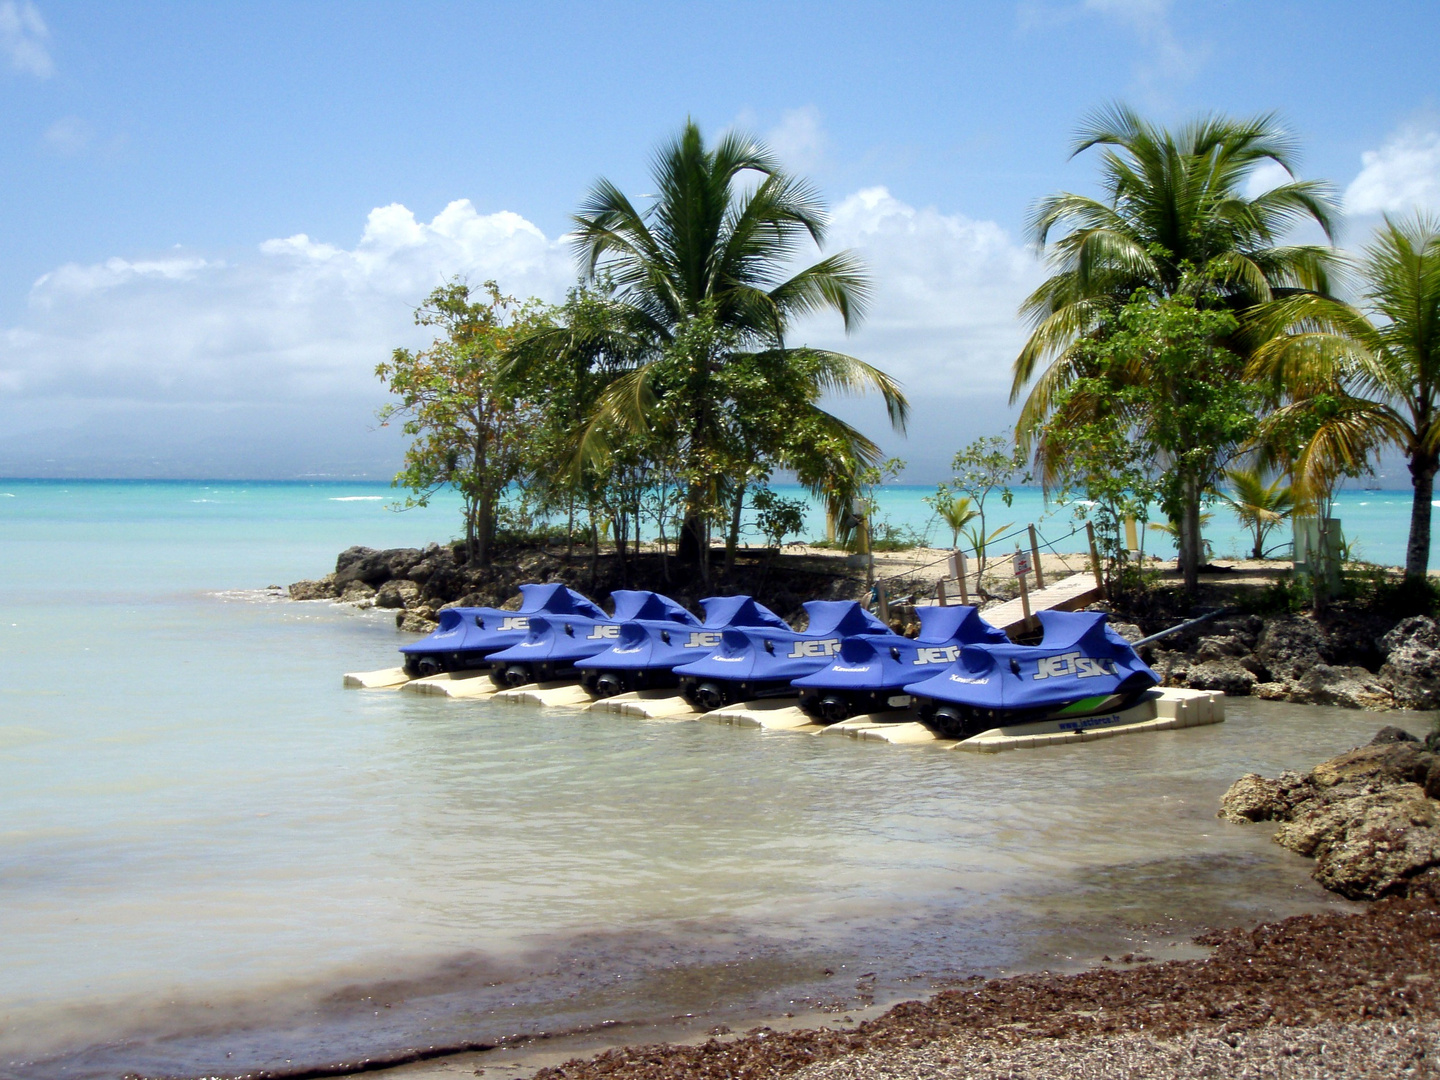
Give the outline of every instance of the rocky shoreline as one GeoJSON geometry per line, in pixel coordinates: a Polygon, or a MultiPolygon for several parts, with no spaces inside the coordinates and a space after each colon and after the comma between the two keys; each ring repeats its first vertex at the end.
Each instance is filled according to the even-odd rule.
{"type": "Polygon", "coordinates": [[[1264,617],[1251,614],[1219,618],[1191,633],[1162,641],[1141,651],[1165,685],[1222,691],[1228,695],[1382,711],[1390,709],[1429,710],[1440,708],[1440,627],[1428,616],[1397,617],[1344,615],[1324,621],[1306,613],[1264,617]]]}
{"type": "Polygon", "coordinates": [[[1371,900],[1387,896],[1440,897],[1440,753],[1435,752],[1436,735],[1423,744],[1402,729],[1388,726],[1371,743],[1318,765],[1308,773],[1285,772],[1273,780],[1251,773],[1237,780],[1222,798],[1220,817],[1236,823],[1278,822],[1273,839],[1284,847],[1316,860],[1315,879],[1328,889],[1354,900],[1371,900]]]}
{"type": "MultiPolygon", "coordinates": [[[[654,551],[635,552],[625,561],[608,552],[593,560],[587,552],[545,548],[526,549],[486,567],[469,567],[457,547],[432,544],[425,548],[375,549],[354,546],[339,554],[332,574],[288,586],[292,600],[325,600],[396,611],[397,626],[406,632],[427,633],[435,627],[439,611],[452,606],[516,607],[520,583],[552,580],[601,597],[616,588],[653,587],[698,610],[698,599],[715,591],[752,593],[787,620],[802,617],[806,599],[867,599],[869,591],[863,575],[834,552],[742,553],[722,590],[708,585],[654,551]]],[[[1228,695],[1379,711],[1440,709],[1440,627],[1430,616],[1401,617],[1339,609],[1321,618],[1311,614],[1227,614],[1140,650],[1166,686],[1222,691],[1228,695]]],[[[1099,604],[1122,635],[1136,641],[1200,612],[1186,609],[1136,611],[1123,605],[1099,604]]],[[[898,589],[894,609],[897,629],[915,631],[898,589]]],[[[934,583],[920,576],[907,581],[915,595],[933,591],[934,583]]]]}

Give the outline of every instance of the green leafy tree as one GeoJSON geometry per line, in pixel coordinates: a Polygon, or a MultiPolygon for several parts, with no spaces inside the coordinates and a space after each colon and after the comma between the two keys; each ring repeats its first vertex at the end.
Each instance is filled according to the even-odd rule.
{"type": "MultiPolygon", "coordinates": [[[[1335,254],[1325,246],[1280,244],[1280,238],[1297,225],[1311,221],[1330,234],[1335,211],[1326,184],[1292,179],[1250,199],[1242,191],[1254,168],[1273,161],[1294,176],[1295,144],[1270,115],[1240,120],[1219,116],[1203,117],[1172,132],[1149,123],[1127,108],[1115,106],[1096,114],[1081,129],[1072,153],[1100,147],[1102,198],[1063,192],[1042,200],[1033,214],[1030,232],[1054,271],[1020,308],[1034,328],[1014,364],[1012,402],[1025,398],[1016,434],[1024,441],[1046,428],[1067,385],[1086,376],[1091,344],[1114,330],[1121,313],[1142,290],[1158,303],[1189,293],[1196,305],[1238,314],[1287,294],[1326,292],[1335,254]]],[[[1201,551],[1197,520],[1203,489],[1187,481],[1176,517],[1181,526],[1180,561],[1188,583],[1194,582],[1201,551]]],[[[1049,482],[1061,469],[1043,442],[1036,448],[1043,477],[1049,482]]],[[[1225,347],[1244,354],[1240,341],[1229,341],[1225,347]]]]}
{"type": "Polygon", "coordinates": [[[426,350],[395,349],[390,360],[377,365],[376,374],[399,399],[382,407],[377,415],[382,426],[403,417],[403,432],[413,438],[394,484],[411,489],[406,506],[426,505],[438,489],[453,486],[462,496],[467,557],[482,565],[489,562],[502,492],[521,471],[525,442],[539,410],[535,402],[516,395],[501,377],[506,352],[517,339],[532,333],[546,322],[545,308],[535,300],[524,304],[502,294],[494,281],[487,281],[478,300],[466,283],[456,280],[434,289],[414,314],[417,325],[435,327],[440,333],[426,350]]]}
{"type": "Polygon", "coordinates": [[[1201,302],[1208,283],[1192,278],[1187,290],[1166,298],[1142,289],[1116,315],[1106,333],[1077,344],[1073,350],[1074,374],[1043,423],[1031,434],[1052,471],[1047,478],[1052,484],[1063,470],[1062,448],[1073,445],[1073,432],[1107,422],[1128,433],[1160,472],[1155,489],[1167,519],[1175,524],[1185,589],[1194,591],[1203,554],[1201,507],[1227,465],[1256,432],[1263,394],[1243,379],[1244,361],[1222,343],[1234,338],[1239,321],[1230,311],[1201,302]]]}
{"type": "Polygon", "coordinates": [[[778,548],[783,544],[786,537],[800,533],[804,528],[808,505],[804,500],[784,498],[769,487],[762,487],[755,494],[753,505],[757,512],[757,525],[768,546],[778,548]]]}
{"type": "Polygon", "coordinates": [[[1284,419],[1309,417],[1315,431],[1296,460],[1296,478],[1308,489],[1332,487],[1335,478],[1365,471],[1378,446],[1393,445],[1405,455],[1412,478],[1413,498],[1405,568],[1406,579],[1422,583],[1428,573],[1435,475],[1440,466],[1440,219],[1418,215],[1410,220],[1386,220],[1366,249],[1360,265],[1364,308],[1314,294],[1282,298],[1256,313],[1252,323],[1264,343],[1256,349],[1250,375],[1273,386],[1289,402],[1280,413],[1284,419]]]}
{"type": "MultiPolygon", "coordinates": [[[[707,149],[697,125],[688,122],[677,138],[660,149],[654,164],[655,199],[643,210],[610,181],[598,181],[576,218],[575,241],[586,275],[606,274],[613,281],[618,312],[611,333],[624,338],[629,368],[602,393],[583,441],[585,453],[600,453],[608,431],[668,426],[686,493],[680,556],[698,561],[712,523],[725,512],[768,447],[745,444],[745,424],[756,408],[806,414],[807,428],[828,433],[830,443],[845,443],[851,456],[871,463],[879,458],[873,443],[819,407],[825,393],[879,392],[895,427],[903,429],[908,405],[896,381],[870,365],[841,353],[791,347],[785,337],[794,319],[816,311],[835,310],[849,328],[860,317],[870,285],[857,259],[847,251],[831,255],[787,277],[785,273],[805,242],[823,243],[826,215],[812,187],[786,174],[767,150],[749,138],[732,132],[707,149]],[[754,394],[762,403],[738,400],[728,371],[736,365],[770,376],[778,367],[796,376],[780,393],[754,394]]],[[[812,486],[823,487],[828,467],[813,471],[815,455],[795,453],[812,486]]],[[[844,453],[830,455],[831,467],[844,464],[844,453]]]]}
{"type": "MultiPolygon", "coordinates": [[[[1071,426],[1055,425],[1045,433],[1048,449],[1060,465],[1058,500],[1068,503],[1076,493],[1085,497],[1076,501],[1076,518],[1087,521],[1094,527],[1096,543],[1103,562],[1107,584],[1111,592],[1140,582],[1128,565],[1129,553],[1124,531],[1126,521],[1133,520],[1145,528],[1152,505],[1160,498],[1154,457],[1134,417],[1143,410],[1118,407],[1071,426]]],[[[1088,396],[1110,392],[1102,374],[1076,380],[1063,391],[1056,411],[1066,413],[1070,396],[1088,396]]],[[[1123,397],[1138,398],[1138,389],[1128,386],[1121,391],[1123,397]]],[[[1139,536],[1143,553],[1143,530],[1139,536]]]]}
{"type": "Polygon", "coordinates": [[[1024,460],[1017,445],[1002,436],[985,436],[975,440],[955,455],[952,461],[953,479],[947,489],[964,493],[974,510],[973,519],[963,530],[976,557],[977,577],[983,574],[986,566],[988,545],[999,537],[1012,523],[1007,523],[992,529],[987,524],[987,501],[995,494],[1008,509],[1012,504],[1014,495],[1010,485],[1020,475],[1022,484],[1028,480],[1024,475],[1024,460]]]}

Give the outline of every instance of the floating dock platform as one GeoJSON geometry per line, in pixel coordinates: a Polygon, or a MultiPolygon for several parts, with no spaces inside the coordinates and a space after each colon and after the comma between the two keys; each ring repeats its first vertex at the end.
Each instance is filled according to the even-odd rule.
{"type": "Polygon", "coordinates": [[[816,732],[823,728],[799,707],[797,697],[784,697],[747,702],[700,714],[697,719],[735,726],[779,730],[816,732]]]}
{"type": "Polygon", "coordinates": [[[401,666],[373,671],[349,673],[345,673],[343,685],[348,688],[371,689],[392,689],[397,688],[412,680],[401,666]]]}
{"type": "Polygon", "coordinates": [[[529,684],[519,687],[500,691],[491,696],[490,700],[516,704],[527,704],[554,707],[565,707],[588,706],[596,699],[577,682],[547,682],[529,684]]]}
{"type": "Polygon", "coordinates": [[[479,699],[492,697],[502,691],[489,677],[488,668],[474,671],[448,672],[411,680],[400,687],[401,692],[458,698],[479,699]]]}
{"type": "Polygon", "coordinates": [[[1177,688],[1157,689],[1139,703],[1125,710],[1069,720],[1064,719],[992,729],[955,744],[954,749],[983,753],[989,753],[1067,743],[1088,742],[1126,734],[1176,729],[1220,723],[1224,721],[1224,696],[1222,692],[1177,688]]]}
{"type": "Polygon", "coordinates": [[[1094,741],[1128,734],[1180,729],[1224,722],[1224,696],[1221,692],[1158,687],[1136,704],[1122,710],[1072,719],[1060,719],[997,727],[962,740],[945,739],[920,722],[913,708],[858,716],[823,726],[799,708],[798,698],[790,697],[757,700],[703,713],[671,689],[631,692],[597,700],[577,682],[551,682],[499,690],[483,671],[447,673],[413,680],[399,667],[344,675],[345,686],[366,689],[400,689],[408,693],[542,706],[578,708],[647,720],[685,721],[703,720],[719,724],[906,745],[931,745],[937,748],[986,753],[1094,741]]]}
{"type": "Polygon", "coordinates": [[[671,690],[643,690],[629,692],[597,700],[589,705],[589,711],[605,712],[651,720],[690,720],[699,718],[704,714],[682,696],[671,690]]]}

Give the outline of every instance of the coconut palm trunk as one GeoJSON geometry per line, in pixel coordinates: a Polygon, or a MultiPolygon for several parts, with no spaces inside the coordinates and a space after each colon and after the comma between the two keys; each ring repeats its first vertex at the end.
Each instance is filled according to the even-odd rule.
{"type": "Polygon", "coordinates": [[[1431,544],[1431,526],[1435,476],[1440,462],[1434,454],[1417,454],[1411,458],[1409,465],[1414,489],[1409,537],[1407,547],[1405,575],[1408,580],[1424,581],[1428,574],[1428,563],[1431,544]]]}

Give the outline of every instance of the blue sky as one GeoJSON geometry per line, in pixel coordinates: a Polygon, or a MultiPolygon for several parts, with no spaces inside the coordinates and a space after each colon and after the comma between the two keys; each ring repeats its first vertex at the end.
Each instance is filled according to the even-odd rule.
{"type": "MultiPolygon", "coordinates": [[[[652,148],[691,115],[710,133],[738,124],[767,138],[785,161],[820,184],[835,211],[834,244],[859,248],[878,280],[872,319],[848,344],[829,323],[805,328],[811,341],[844,347],[897,372],[918,399],[912,438],[890,443],[920,481],[936,480],[959,441],[1005,425],[1006,368],[1023,333],[1013,310],[1041,273],[1023,238],[1029,205],[1055,189],[1090,189],[1092,163],[1066,160],[1070,135],[1088,110],[1119,99],[1164,122],[1206,111],[1277,111],[1303,144],[1303,175],[1331,179],[1349,206],[1345,243],[1361,243],[1381,211],[1440,206],[1439,5],[1092,0],[967,4],[100,4],[0,0],[0,130],[7,166],[0,175],[0,474],[258,476],[387,473],[399,446],[370,419],[382,399],[372,368],[393,346],[417,341],[407,310],[447,274],[498,278],[509,291],[557,297],[574,274],[560,237],[585,189],[600,174],[642,193],[652,148]]],[[[878,430],[873,408],[846,408],[878,430]]]]}

